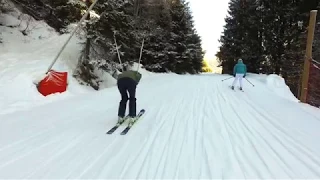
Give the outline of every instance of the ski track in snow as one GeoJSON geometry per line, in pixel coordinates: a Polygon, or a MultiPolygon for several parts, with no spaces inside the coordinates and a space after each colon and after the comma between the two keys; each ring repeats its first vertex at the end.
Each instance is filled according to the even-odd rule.
{"type": "MultiPolygon", "coordinates": [[[[28,178],[32,179],[49,178],[86,178],[95,179],[106,178],[110,179],[143,178],[179,179],[204,178],[216,179],[243,178],[320,178],[320,146],[315,143],[320,136],[319,130],[320,122],[318,118],[303,108],[297,103],[290,102],[271,93],[268,89],[253,87],[245,83],[244,93],[238,90],[232,91],[228,86],[232,81],[221,82],[224,76],[210,75],[181,76],[176,75],[162,75],[151,80],[147,80],[139,85],[137,91],[137,110],[145,108],[146,112],[128,133],[124,136],[119,135],[125,126],[123,126],[110,135],[105,134],[115,123],[117,119],[116,115],[120,96],[115,88],[80,97],[75,97],[59,102],[55,102],[27,111],[0,116],[0,178],[28,178]],[[274,104],[284,104],[281,109],[274,104]],[[303,124],[311,122],[312,128],[303,124]]],[[[257,85],[264,86],[258,81],[251,81],[257,85]]]]}

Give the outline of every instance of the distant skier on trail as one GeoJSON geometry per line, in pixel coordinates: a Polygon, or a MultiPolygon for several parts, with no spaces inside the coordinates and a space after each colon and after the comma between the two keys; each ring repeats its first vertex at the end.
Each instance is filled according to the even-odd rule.
{"type": "Polygon", "coordinates": [[[242,78],[245,78],[247,71],[246,65],[244,64],[242,59],[239,59],[237,64],[234,66],[233,71],[233,75],[235,78],[234,80],[231,88],[234,89],[234,87],[236,84],[237,80],[239,80],[240,86],[240,90],[242,90],[243,86],[242,82],[242,78]]]}
{"type": "Polygon", "coordinates": [[[128,99],[129,101],[129,118],[128,116],[129,123],[134,123],[136,115],[136,96],[135,98],[136,92],[136,88],[142,76],[138,71],[129,70],[125,70],[120,74],[118,75],[117,79],[117,83],[118,89],[121,95],[121,100],[119,104],[118,115],[118,123],[122,123],[125,119],[125,115],[127,103],[128,99]],[[128,94],[129,92],[129,96],[128,98],[128,94]]]}

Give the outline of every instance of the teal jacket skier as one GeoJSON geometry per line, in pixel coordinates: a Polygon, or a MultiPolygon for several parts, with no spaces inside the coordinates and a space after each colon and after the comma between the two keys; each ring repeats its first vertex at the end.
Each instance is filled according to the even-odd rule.
{"type": "Polygon", "coordinates": [[[236,84],[236,83],[238,79],[240,83],[240,90],[242,90],[243,86],[242,82],[242,78],[245,78],[247,71],[246,65],[243,63],[242,59],[239,59],[237,64],[234,66],[233,71],[233,75],[235,78],[232,84],[231,88],[234,89],[234,87],[236,84]]]}
{"type": "Polygon", "coordinates": [[[247,68],[245,64],[243,63],[242,59],[239,59],[237,64],[234,66],[233,71],[233,75],[235,78],[236,74],[242,74],[243,76],[244,77],[245,77],[247,72],[247,68]]]}

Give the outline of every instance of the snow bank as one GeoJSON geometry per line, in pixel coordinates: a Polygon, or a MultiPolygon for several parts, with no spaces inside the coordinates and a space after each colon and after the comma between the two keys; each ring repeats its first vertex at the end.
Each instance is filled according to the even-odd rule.
{"type": "Polygon", "coordinates": [[[273,74],[268,75],[264,74],[254,74],[248,73],[247,78],[249,81],[251,78],[261,83],[263,84],[261,85],[266,85],[266,89],[267,88],[272,92],[277,95],[283,98],[290,100],[290,101],[299,102],[299,101],[293,94],[290,89],[285,82],[284,78],[280,77],[279,75],[273,74]]]}
{"type": "Polygon", "coordinates": [[[267,76],[266,81],[267,87],[271,90],[276,94],[280,96],[289,100],[296,101],[294,102],[299,102],[299,101],[293,94],[290,89],[286,84],[284,79],[281,77],[277,75],[273,74],[267,76]]]}
{"type": "MultiPolygon", "coordinates": [[[[69,71],[68,77],[69,83],[67,92],[60,94],[52,95],[44,97],[38,92],[36,88],[35,83],[40,81],[45,75],[45,71],[48,65],[44,60],[47,58],[44,56],[34,56],[26,54],[17,54],[13,56],[13,54],[0,54],[0,95],[0,114],[12,112],[18,109],[28,108],[68,97],[84,93],[94,91],[88,87],[79,85],[77,81],[73,78],[71,72],[69,71]]],[[[57,69],[62,70],[67,69],[65,66],[64,69],[61,62],[57,69]]]]}
{"type": "Polygon", "coordinates": [[[72,76],[72,70],[76,67],[79,55],[82,48],[79,43],[80,41],[75,35],[70,41],[58,59],[53,69],[57,71],[67,71],[69,84],[66,93],[51,95],[46,97],[42,96],[37,90],[35,84],[45,77],[45,73],[62,46],[70,36],[69,34],[61,35],[57,33],[43,21],[37,21],[27,15],[21,13],[17,10],[6,14],[0,15],[0,21],[3,26],[0,26],[2,41],[0,45],[0,114],[13,112],[19,109],[29,108],[73,96],[94,91],[92,88],[80,85],[72,76]]]}
{"type": "Polygon", "coordinates": [[[54,29],[48,26],[45,22],[41,21],[37,21],[28,15],[20,13],[18,10],[13,11],[8,14],[0,14],[0,21],[3,26],[0,26],[0,29],[2,33],[2,36],[5,46],[2,45],[0,52],[3,53],[14,52],[18,51],[19,52],[25,52],[31,50],[28,48],[18,48],[24,46],[22,45],[28,46],[23,43],[41,43],[41,39],[46,39],[52,37],[58,36],[54,29]],[[19,45],[17,48],[17,43],[19,45]]]}
{"type": "MultiPolygon", "coordinates": [[[[48,68],[63,45],[70,36],[70,34],[59,35],[54,29],[49,26],[43,21],[37,21],[27,15],[22,13],[15,8],[14,11],[7,14],[0,15],[0,21],[3,26],[0,26],[0,30],[3,43],[0,43],[0,114],[12,112],[21,109],[29,108],[65,98],[95,91],[90,87],[82,85],[74,78],[72,77],[73,71],[76,68],[82,47],[80,46],[81,41],[77,36],[78,32],[72,37],[68,44],[62,52],[52,69],[59,71],[64,71],[68,72],[68,85],[67,92],[60,94],[56,94],[44,97],[38,92],[35,85],[44,78],[48,68]]],[[[95,70],[95,74],[99,77],[101,82],[100,89],[111,87],[116,85],[116,80],[108,73],[99,70],[95,70]]],[[[140,67],[139,72],[143,73],[143,79],[153,74],[140,67]]],[[[67,28],[70,33],[77,25],[72,24],[67,28]]],[[[136,64],[131,68],[137,68],[136,64]]]]}

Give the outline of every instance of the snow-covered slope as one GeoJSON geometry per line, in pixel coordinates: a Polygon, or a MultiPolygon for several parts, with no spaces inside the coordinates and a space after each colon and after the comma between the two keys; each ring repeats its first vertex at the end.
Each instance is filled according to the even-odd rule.
{"type": "MultiPolygon", "coordinates": [[[[255,84],[255,88],[245,81],[245,92],[230,90],[229,86],[232,80],[221,82],[227,76],[210,74],[192,76],[188,75],[183,76],[169,74],[150,78],[142,81],[137,90],[138,109],[145,108],[147,112],[126,136],[119,135],[122,127],[112,135],[105,135],[106,131],[115,124],[117,117],[117,108],[120,96],[115,86],[95,93],[82,95],[55,102],[24,111],[0,116],[0,178],[102,178],[107,179],[134,178],[178,178],[182,179],[193,178],[320,178],[320,145],[317,141],[320,137],[320,111],[280,96],[267,88],[267,84],[261,81],[263,77],[247,75],[248,80],[255,84]]],[[[275,78],[270,76],[265,81],[275,78]]]]}
{"type": "MultiPolygon", "coordinates": [[[[146,113],[125,137],[118,134],[124,126],[111,135],[104,134],[116,123],[118,105],[120,96],[112,81],[105,89],[97,92],[78,84],[71,76],[80,51],[77,39],[73,38],[53,69],[60,71],[68,71],[70,84],[66,93],[43,97],[37,91],[32,81],[43,74],[69,35],[59,36],[43,23],[34,21],[37,25],[28,36],[23,36],[19,29],[25,29],[23,22],[18,28],[0,27],[4,41],[0,48],[0,179],[14,178],[35,179],[46,178],[55,179],[70,178],[111,179],[130,178],[195,179],[205,178],[218,179],[231,178],[235,179],[252,178],[305,178],[320,178],[320,145],[317,141],[320,137],[320,113],[319,109],[300,103],[291,93],[281,77],[274,75],[261,75],[249,74],[247,78],[254,86],[244,80],[244,92],[238,90],[233,91],[228,87],[233,79],[221,81],[229,76],[208,73],[199,75],[154,74],[141,69],[143,76],[137,90],[137,109],[146,108],[146,113]]],[[[17,13],[9,16],[2,16],[2,21],[15,25],[19,24],[17,13]]]]}

